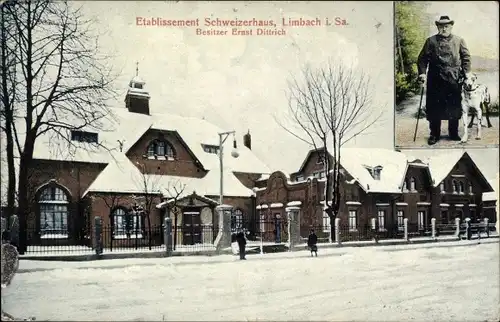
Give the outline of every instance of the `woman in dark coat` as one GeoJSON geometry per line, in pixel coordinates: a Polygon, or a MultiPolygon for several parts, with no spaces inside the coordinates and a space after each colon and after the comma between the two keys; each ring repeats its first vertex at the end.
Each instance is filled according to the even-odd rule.
{"type": "Polygon", "coordinates": [[[448,132],[450,140],[459,141],[460,139],[458,131],[459,121],[462,115],[461,99],[462,81],[463,77],[471,71],[471,59],[469,51],[463,39],[451,33],[454,22],[447,16],[441,16],[439,20],[435,22],[439,33],[431,37],[426,40],[417,60],[417,64],[419,76],[419,80],[423,82],[427,81],[426,104],[426,117],[429,122],[430,136],[427,144],[432,145],[440,140],[441,128],[441,120],[448,120],[448,132]],[[426,72],[428,66],[427,77],[426,72]]]}
{"type": "Polygon", "coordinates": [[[308,247],[309,247],[311,252],[311,256],[313,256],[313,252],[317,258],[317,236],[314,231],[313,229],[312,229],[309,235],[308,240],[308,247]]]}

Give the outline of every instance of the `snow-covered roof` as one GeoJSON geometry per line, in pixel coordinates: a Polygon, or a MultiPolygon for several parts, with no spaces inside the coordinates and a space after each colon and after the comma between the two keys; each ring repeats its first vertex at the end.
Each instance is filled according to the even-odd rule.
{"type": "Polygon", "coordinates": [[[437,186],[446,178],[453,168],[464,154],[464,151],[456,150],[447,150],[446,153],[441,153],[433,156],[427,159],[427,163],[429,164],[429,169],[434,182],[433,183],[435,187],[437,186]]]}
{"type": "Polygon", "coordinates": [[[488,180],[489,184],[491,185],[494,190],[495,191],[489,192],[487,192],[483,193],[483,201],[498,201],[498,196],[499,184],[498,180],[488,180]]]}
{"type": "MultiPolygon", "coordinates": [[[[114,158],[98,176],[84,193],[84,196],[91,192],[140,193],[160,193],[166,198],[181,197],[196,192],[196,194],[201,196],[212,195],[216,196],[219,195],[219,182],[220,178],[218,169],[209,171],[205,177],[199,178],[152,174],[143,174],[136,165],[133,164],[131,160],[122,153],[113,153],[114,158]],[[120,177],[120,181],[115,179],[120,177]],[[182,194],[178,193],[182,190],[182,194]]],[[[224,196],[238,196],[247,197],[252,195],[252,190],[245,187],[231,172],[229,168],[225,168],[225,172],[223,177],[224,183],[224,196]]]]}
{"type": "Polygon", "coordinates": [[[406,172],[407,164],[409,160],[405,154],[392,150],[387,149],[365,148],[342,148],[340,162],[342,166],[358,183],[365,191],[385,193],[393,193],[401,192],[401,185],[406,172]],[[382,167],[380,174],[380,180],[373,178],[369,171],[367,170],[366,166],[374,168],[378,166],[382,167]]]}
{"type": "MultiPolygon", "coordinates": [[[[202,144],[219,145],[219,133],[224,131],[218,127],[202,119],[191,117],[184,117],[172,114],[155,114],[147,115],[129,112],[124,108],[111,108],[112,114],[94,128],[81,128],[85,131],[98,133],[100,146],[94,146],[90,144],[73,142],[71,147],[68,141],[54,136],[48,133],[40,136],[36,141],[34,159],[62,160],[101,163],[107,163],[113,161],[109,150],[118,151],[121,141],[124,154],[142,137],[148,129],[153,129],[177,132],[206,170],[219,169],[218,154],[208,153],[203,150],[202,144]]],[[[241,133],[237,132],[235,137],[237,142],[239,157],[234,159],[230,153],[233,148],[233,139],[231,135],[223,145],[224,155],[224,164],[234,172],[257,173],[270,173],[269,168],[249,149],[244,145],[241,133]]]]}

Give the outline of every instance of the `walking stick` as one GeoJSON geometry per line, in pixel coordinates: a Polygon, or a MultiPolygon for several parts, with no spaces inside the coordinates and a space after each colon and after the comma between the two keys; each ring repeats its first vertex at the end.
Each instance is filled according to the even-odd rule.
{"type": "Polygon", "coordinates": [[[416,126],[414,134],[413,142],[417,141],[416,140],[416,138],[418,127],[419,119],[420,119],[422,103],[424,90],[424,85],[422,82],[420,97],[419,110],[418,108],[417,121],[416,126]]]}

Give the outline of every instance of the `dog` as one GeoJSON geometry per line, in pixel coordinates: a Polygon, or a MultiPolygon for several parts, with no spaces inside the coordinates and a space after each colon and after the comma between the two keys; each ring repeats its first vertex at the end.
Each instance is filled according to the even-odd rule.
{"type": "Polygon", "coordinates": [[[478,122],[476,140],[481,140],[481,134],[483,111],[484,106],[488,127],[492,127],[489,117],[489,105],[491,101],[491,97],[487,86],[477,82],[477,74],[472,74],[464,79],[462,89],[462,118],[464,130],[464,134],[460,142],[465,143],[468,139],[468,128],[471,128],[473,123],[474,117],[477,116],[478,122]],[[471,111],[473,111],[472,118],[469,124],[468,120],[468,116],[471,111]]]}

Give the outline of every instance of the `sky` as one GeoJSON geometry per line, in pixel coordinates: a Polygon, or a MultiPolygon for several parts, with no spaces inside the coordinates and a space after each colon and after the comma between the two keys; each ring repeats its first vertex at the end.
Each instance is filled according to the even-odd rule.
{"type": "MultiPolygon", "coordinates": [[[[100,42],[102,51],[113,55],[112,65],[121,73],[115,85],[122,92],[115,106],[125,108],[123,100],[130,80],[135,74],[138,61],[139,76],[144,80],[151,96],[150,107],[153,113],[172,113],[203,118],[224,129],[237,131],[237,135],[243,135],[249,130],[252,135],[252,151],[273,170],[297,171],[310,147],[286,132],[276,123],[275,118],[283,122],[288,106],[285,92],[290,75],[296,76],[305,65],[321,66],[328,60],[336,61],[341,57],[344,62],[351,63],[371,78],[372,110],[382,117],[363,135],[350,142],[347,146],[382,148],[392,149],[394,145],[393,18],[393,2],[240,2],[232,1],[216,3],[210,2],[140,1],[82,1],[72,3],[82,7],[84,14],[96,19],[95,29],[103,33],[100,42]],[[169,19],[249,19],[274,20],[278,22],[283,18],[306,19],[319,18],[324,24],[314,27],[287,27],[285,36],[196,36],[196,27],[173,27],[137,26],[137,17],[169,19]],[[333,20],[337,16],[349,23],[341,26],[324,26],[325,19],[333,20]]],[[[498,53],[498,6],[495,2],[459,3],[454,4],[434,2],[428,8],[438,16],[444,12],[456,20],[455,32],[468,39],[469,45],[488,53],[498,53]],[[480,25],[474,17],[482,17],[480,25]],[[485,26],[492,31],[483,32],[485,26]]],[[[474,153],[475,159],[489,179],[495,178],[498,167],[498,149],[474,153]]],[[[409,153],[424,157],[436,151],[409,151],[409,153]]]]}
{"type": "MultiPolygon", "coordinates": [[[[429,3],[427,12],[432,15],[437,19],[443,15],[447,15],[455,21],[453,29],[453,33],[463,38],[466,42],[472,55],[498,60],[499,54],[499,5],[497,1],[454,1],[452,6],[448,1],[434,1],[429,3]]],[[[436,34],[436,27],[433,20],[430,23],[430,34],[436,34]]]]}
{"type": "MultiPolygon", "coordinates": [[[[124,96],[128,82],[135,74],[136,62],[139,61],[139,76],[143,78],[151,95],[150,105],[153,112],[163,112],[202,117],[224,129],[235,129],[240,136],[249,130],[252,135],[252,149],[269,166],[290,171],[298,168],[309,147],[280,128],[274,118],[282,120],[288,105],[285,93],[289,76],[296,75],[307,63],[318,66],[330,59],[336,60],[339,56],[363,70],[372,79],[373,110],[384,114],[365,136],[356,139],[356,146],[393,148],[393,96],[393,18],[391,2],[370,3],[348,2],[342,3],[268,2],[264,3],[248,2],[151,2],[90,2],[82,2],[85,12],[101,21],[95,27],[108,34],[100,39],[103,49],[115,55],[114,65],[123,72],[117,83],[124,96]],[[349,23],[344,26],[288,27],[284,36],[197,36],[194,28],[136,26],[136,17],[160,17],[164,19],[228,18],[249,19],[313,18],[322,19],[340,17],[349,23]]],[[[121,96],[117,105],[124,106],[121,96]]]]}

